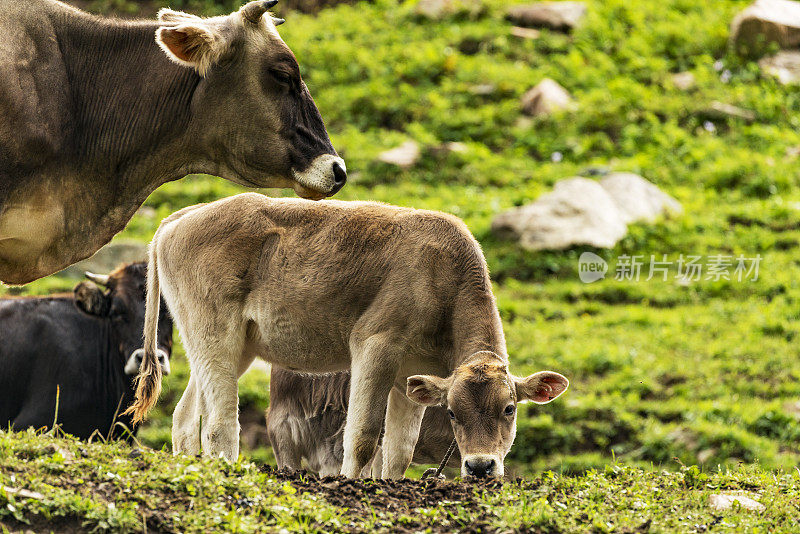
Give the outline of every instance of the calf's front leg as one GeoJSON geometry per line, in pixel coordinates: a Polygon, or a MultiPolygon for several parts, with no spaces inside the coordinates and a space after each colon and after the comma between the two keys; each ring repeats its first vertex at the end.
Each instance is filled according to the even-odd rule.
{"type": "Polygon", "coordinates": [[[383,454],[382,478],[389,478],[393,479],[403,477],[412,460],[414,451],[419,435],[421,425],[426,408],[411,401],[405,395],[396,388],[392,388],[389,395],[382,450],[383,454]]]}
{"type": "Polygon", "coordinates": [[[344,456],[341,473],[350,478],[356,478],[361,474],[363,469],[372,459],[375,453],[387,407],[388,396],[399,367],[398,360],[387,357],[387,353],[374,350],[366,350],[353,359],[351,366],[351,381],[348,410],[343,440],[344,456]]]}

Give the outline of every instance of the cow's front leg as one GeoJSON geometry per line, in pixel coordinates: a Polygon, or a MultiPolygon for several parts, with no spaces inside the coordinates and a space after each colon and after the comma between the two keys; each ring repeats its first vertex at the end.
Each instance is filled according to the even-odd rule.
{"type": "Polygon", "coordinates": [[[383,464],[381,472],[383,478],[401,478],[412,461],[414,451],[419,435],[421,425],[425,411],[425,407],[410,401],[405,394],[393,387],[389,395],[384,434],[382,446],[383,454],[383,464]]]}
{"type": "Polygon", "coordinates": [[[341,474],[351,478],[356,478],[361,474],[363,469],[373,458],[378,442],[383,421],[385,416],[388,397],[399,367],[399,361],[393,353],[374,336],[365,346],[365,349],[353,355],[351,367],[351,381],[348,410],[343,440],[344,456],[341,474]]]}

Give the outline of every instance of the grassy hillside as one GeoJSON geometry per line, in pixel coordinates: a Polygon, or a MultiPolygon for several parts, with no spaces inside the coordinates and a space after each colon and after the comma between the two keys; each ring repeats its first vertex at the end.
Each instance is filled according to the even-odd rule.
{"type": "Polygon", "coordinates": [[[276,532],[286,530],[308,532],[455,532],[523,531],[532,532],[707,532],[797,532],[798,474],[766,473],[753,467],[702,474],[696,468],[657,473],[615,464],[577,477],[549,473],[509,482],[363,481],[285,474],[244,461],[232,464],[219,460],[172,457],[168,452],[134,449],[118,444],[85,443],[29,433],[11,434],[0,432],[0,526],[3,530],[133,532],[276,532]],[[765,506],[764,512],[753,512],[737,506],[721,512],[708,507],[712,495],[721,493],[752,496],[765,506]]]}
{"type": "MultiPolygon", "coordinates": [[[[347,160],[351,181],[338,198],[380,200],[400,205],[445,210],[463,218],[481,242],[491,267],[514,369],[520,375],[547,367],[571,378],[569,393],[551,405],[526,407],[520,414],[520,431],[509,461],[514,472],[528,475],[546,467],[560,474],[600,468],[585,478],[536,479],[556,492],[581,492],[601,510],[608,504],[590,482],[612,464],[671,470],[694,463],[713,473],[744,463],[767,469],[788,469],[800,460],[800,361],[797,344],[800,291],[797,247],[800,242],[800,91],[761,76],[755,63],[739,59],[727,51],[728,21],[749,1],[629,0],[590,0],[586,23],[570,35],[545,31],[535,41],[513,37],[504,16],[509,1],[485,0],[483,12],[431,21],[416,16],[414,2],[377,1],[327,9],[315,17],[290,13],[280,31],[301,62],[304,76],[328,124],[334,143],[347,160]],[[619,255],[659,256],[730,254],[763,257],[757,282],[701,280],[687,285],[661,280],[622,282],[609,279],[586,285],[577,280],[577,259],[582,250],[529,253],[495,239],[488,232],[493,214],[533,200],[559,180],[597,168],[638,172],[681,201],[685,214],[650,225],[636,225],[614,250],[595,251],[613,265],[619,255]],[[555,79],[576,97],[577,109],[547,118],[531,119],[521,116],[518,97],[546,76],[555,79]],[[411,138],[424,146],[420,163],[405,171],[377,161],[376,155],[411,138]],[[753,111],[755,119],[720,118],[710,110],[715,100],[753,111]],[[670,74],[690,70],[698,82],[690,92],[675,88],[670,74]],[[465,143],[465,153],[446,153],[438,148],[451,140],[465,143]]],[[[184,206],[238,193],[241,187],[200,175],[164,186],[154,193],[120,238],[148,241],[161,218],[184,206]]],[[[168,443],[169,415],[188,375],[178,349],[176,372],[169,378],[160,411],[140,436],[149,445],[168,443]]],[[[241,390],[246,413],[254,422],[266,404],[266,381],[255,374],[241,390]]],[[[13,292],[43,293],[75,283],[55,276],[13,292]]],[[[534,491],[533,509],[562,518],[561,509],[534,491]]],[[[619,480],[633,484],[653,476],[623,468],[619,480]]],[[[735,474],[733,480],[764,480],[767,474],[735,474]]],[[[664,476],[663,484],[677,484],[683,474],[664,476]]],[[[729,475],[715,476],[722,485],[729,475]]]]}

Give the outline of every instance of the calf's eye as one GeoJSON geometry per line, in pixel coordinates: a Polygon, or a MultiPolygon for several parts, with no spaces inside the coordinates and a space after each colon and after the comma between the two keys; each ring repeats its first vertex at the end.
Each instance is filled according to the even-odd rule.
{"type": "Polygon", "coordinates": [[[448,408],[447,413],[451,420],[455,420],[455,415],[453,411],[449,409],[448,408]]]}
{"type": "Polygon", "coordinates": [[[508,416],[513,415],[515,410],[515,407],[512,403],[505,407],[504,414],[508,416]]]}

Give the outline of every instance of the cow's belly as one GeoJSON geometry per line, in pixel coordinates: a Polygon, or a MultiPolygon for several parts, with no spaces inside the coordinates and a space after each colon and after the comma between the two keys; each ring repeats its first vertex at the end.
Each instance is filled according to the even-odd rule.
{"type": "Polygon", "coordinates": [[[288,313],[269,313],[269,318],[260,320],[258,329],[253,338],[253,349],[259,357],[287,369],[312,373],[324,373],[350,369],[350,354],[346,341],[334,335],[332,331],[320,328],[320,324],[325,324],[324,319],[315,321],[301,314],[295,315],[288,313]]]}

